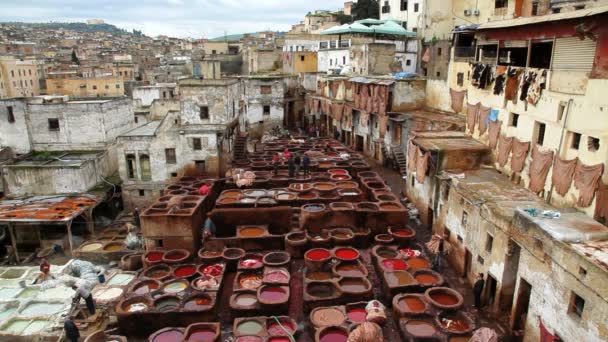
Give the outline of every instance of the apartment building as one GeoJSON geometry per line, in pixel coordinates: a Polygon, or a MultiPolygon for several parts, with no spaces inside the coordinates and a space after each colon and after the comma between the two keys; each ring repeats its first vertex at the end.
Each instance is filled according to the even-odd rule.
{"type": "Polygon", "coordinates": [[[27,97],[40,95],[40,88],[38,62],[32,59],[27,59],[23,60],[12,57],[5,56],[0,58],[0,98],[4,98],[27,97]]]}

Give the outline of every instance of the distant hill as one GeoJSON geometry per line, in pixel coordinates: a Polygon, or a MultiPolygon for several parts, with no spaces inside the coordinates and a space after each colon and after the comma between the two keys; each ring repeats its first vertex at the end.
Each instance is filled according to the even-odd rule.
{"type": "MultiPolygon", "coordinates": [[[[256,32],[251,33],[235,34],[234,34],[222,36],[210,39],[208,40],[213,42],[224,41],[232,42],[234,41],[238,41],[245,37],[245,36],[249,36],[254,38],[258,38],[260,33],[256,32]]],[[[282,32],[276,31],[277,37],[281,37],[284,36],[285,32],[282,32]]]]}
{"type": "Polygon", "coordinates": [[[68,23],[55,22],[43,23],[35,23],[13,22],[5,22],[0,24],[4,25],[15,26],[22,26],[35,28],[39,29],[56,30],[62,29],[85,33],[94,33],[99,32],[117,34],[132,34],[132,32],[127,31],[110,24],[105,23],[101,24],[90,24],[78,22],[68,23]]]}

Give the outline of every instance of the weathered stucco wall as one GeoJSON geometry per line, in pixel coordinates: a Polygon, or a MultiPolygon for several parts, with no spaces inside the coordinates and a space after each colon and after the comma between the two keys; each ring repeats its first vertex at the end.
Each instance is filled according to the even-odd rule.
{"type": "Polygon", "coordinates": [[[31,151],[31,147],[26,118],[26,107],[23,100],[0,100],[0,146],[7,147],[11,147],[16,154],[24,154],[31,151]],[[14,122],[9,122],[8,107],[12,107],[14,122]]]}

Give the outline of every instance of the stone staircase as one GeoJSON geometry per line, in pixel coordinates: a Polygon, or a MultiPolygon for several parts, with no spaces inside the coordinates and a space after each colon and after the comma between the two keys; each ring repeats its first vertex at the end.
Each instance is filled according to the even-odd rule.
{"type": "Polygon", "coordinates": [[[245,159],[247,154],[247,134],[239,134],[236,139],[234,144],[233,155],[233,159],[237,160],[241,159],[245,159]]]}
{"type": "Polygon", "coordinates": [[[401,146],[392,146],[391,150],[393,154],[394,160],[397,165],[399,170],[402,175],[406,175],[407,169],[407,158],[400,147],[401,146]]]}

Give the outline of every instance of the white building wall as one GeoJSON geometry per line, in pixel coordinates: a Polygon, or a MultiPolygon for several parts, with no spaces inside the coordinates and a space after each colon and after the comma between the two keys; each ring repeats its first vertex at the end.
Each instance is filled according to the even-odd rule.
{"type": "Polygon", "coordinates": [[[31,149],[30,139],[28,133],[26,117],[26,110],[25,103],[20,100],[4,100],[0,102],[0,147],[11,147],[16,154],[22,154],[29,153],[31,149]],[[13,110],[14,122],[9,122],[8,117],[8,107],[11,106],[13,110]]]}

